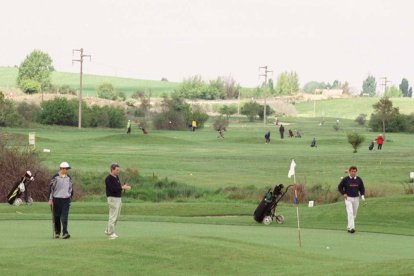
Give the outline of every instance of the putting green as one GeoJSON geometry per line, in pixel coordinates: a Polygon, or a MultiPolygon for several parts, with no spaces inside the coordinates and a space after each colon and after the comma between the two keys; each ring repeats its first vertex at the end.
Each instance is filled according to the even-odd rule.
{"type": "Polygon", "coordinates": [[[302,229],[302,247],[298,246],[297,229],[293,228],[272,226],[268,227],[262,225],[250,226],[160,222],[130,221],[120,221],[117,227],[118,239],[109,241],[103,233],[107,223],[103,220],[93,221],[71,220],[69,227],[72,238],[68,240],[55,240],[51,238],[51,222],[47,220],[3,220],[0,226],[0,230],[3,234],[0,239],[0,273],[4,275],[16,272],[15,267],[23,274],[42,274],[56,272],[67,274],[178,274],[274,274],[345,274],[349,272],[356,274],[376,273],[383,274],[410,274],[413,270],[414,237],[399,235],[358,232],[352,236],[344,231],[302,229]]]}

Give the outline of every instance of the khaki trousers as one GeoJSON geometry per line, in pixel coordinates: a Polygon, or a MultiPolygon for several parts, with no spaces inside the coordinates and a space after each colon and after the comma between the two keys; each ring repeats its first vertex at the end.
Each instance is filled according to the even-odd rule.
{"type": "Polygon", "coordinates": [[[108,197],[107,200],[109,208],[109,217],[108,221],[107,232],[109,235],[115,233],[115,227],[117,222],[120,215],[122,202],[120,197],[108,197]]]}

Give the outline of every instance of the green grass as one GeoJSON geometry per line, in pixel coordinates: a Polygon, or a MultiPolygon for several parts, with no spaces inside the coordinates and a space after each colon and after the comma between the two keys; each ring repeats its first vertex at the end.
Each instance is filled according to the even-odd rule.
{"type": "MultiPolygon", "coordinates": [[[[178,85],[179,83],[151,80],[144,80],[125,78],[84,74],[83,77],[83,94],[86,96],[96,96],[97,87],[103,83],[111,83],[117,91],[123,92],[128,96],[139,90],[147,93],[154,97],[159,97],[164,93],[170,94],[178,85]]],[[[79,89],[79,74],[75,73],[59,72],[53,72],[51,81],[53,85],[59,86],[64,85],[68,85],[72,88],[78,91],[79,89]]],[[[0,67],[0,87],[7,88],[16,87],[16,81],[18,73],[18,68],[6,67],[0,67]]]]}
{"type": "Polygon", "coordinates": [[[135,127],[131,135],[126,135],[124,130],[102,129],[81,129],[62,127],[41,127],[30,129],[5,129],[1,131],[20,134],[26,139],[29,131],[36,131],[36,146],[45,165],[54,170],[61,161],[66,160],[71,164],[75,174],[94,173],[101,174],[107,171],[109,164],[117,162],[124,168],[138,169],[141,175],[164,177],[193,186],[215,189],[231,186],[243,187],[251,185],[261,188],[278,183],[290,184],[293,180],[286,177],[292,157],[297,162],[296,173],[297,182],[312,186],[317,184],[335,189],[346,169],[353,164],[358,166],[360,175],[364,180],[368,191],[374,192],[380,195],[393,194],[402,194],[406,185],[410,184],[409,173],[413,170],[411,165],[414,161],[414,141],[413,134],[389,133],[382,151],[368,151],[369,142],[379,134],[370,132],[365,128],[359,126],[351,120],[340,120],[341,130],[335,132],[332,126],[336,123],[334,118],[327,118],[324,126],[318,126],[320,118],[284,118],[290,125],[285,128],[300,129],[303,135],[301,139],[296,138],[280,140],[276,126],[269,125],[265,127],[260,123],[231,123],[229,129],[225,134],[225,139],[219,140],[209,124],[205,128],[194,133],[189,131],[150,131],[148,135],[144,135],[135,127]],[[366,136],[366,141],[356,154],[351,147],[347,142],[346,132],[356,131],[366,136]],[[264,132],[271,129],[271,144],[264,144],[264,132]],[[318,147],[313,149],[309,145],[313,137],[317,137],[318,147]],[[51,149],[51,153],[42,153],[43,148],[51,149]]]}
{"type": "MultiPolygon", "coordinates": [[[[354,120],[359,114],[363,113],[368,115],[367,119],[369,119],[370,114],[374,111],[372,105],[379,101],[378,97],[370,98],[372,97],[358,97],[360,98],[338,99],[333,99],[313,102],[313,101],[297,103],[295,106],[300,117],[320,117],[345,118],[354,120]]],[[[410,114],[414,112],[414,99],[410,98],[391,98],[394,107],[398,107],[401,113],[406,114],[410,114]]]]}
{"type": "Polygon", "coordinates": [[[68,240],[51,240],[50,214],[46,203],[15,207],[4,204],[0,205],[0,267],[0,274],[41,275],[52,273],[90,275],[134,275],[138,274],[165,275],[199,274],[204,275],[252,275],[256,274],[267,275],[281,274],[286,275],[350,275],[408,275],[414,268],[412,252],[414,248],[414,221],[410,213],[414,204],[411,196],[368,199],[368,206],[360,208],[357,222],[358,232],[352,236],[343,230],[345,225],[345,209],[342,203],[312,207],[300,206],[302,248],[298,246],[296,223],[296,207],[281,203],[277,210],[285,216],[286,224],[265,226],[254,222],[251,215],[256,205],[237,203],[226,204],[220,203],[162,203],[158,204],[142,203],[124,203],[122,216],[116,228],[120,238],[116,240],[107,240],[102,232],[106,228],[107,204],[74,202],[71,209],[69,227],[72,238],[68,240]]]}

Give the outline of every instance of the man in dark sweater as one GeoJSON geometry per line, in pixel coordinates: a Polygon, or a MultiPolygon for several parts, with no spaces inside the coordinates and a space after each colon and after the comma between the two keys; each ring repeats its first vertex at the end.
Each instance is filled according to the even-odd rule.
{"type": "Polygon", "coordinates": [[[350,234],[355,233],[355,220],[359,204],[359,197],[361,194],[361,199],[365,202],[365,191],[364,184],[361,178],[356,175],[357,171],[357,167],[351,166],[348,171],[349,172],[349,176],[342,178],[342,179],[338,186],[339,191],[344,197],[347,214],[347,218],[348,222],[347,229],[350,234]]]}
{"type": "Polygon", "coordinates": [[[110,239],[114,239],[118,237],[115,231],[115,226],[121,211],[121,204],[122,206],[121,198],[123,190],[130,190],[131,188],[128,184],[121,185],[119,177],[120,168],[118,164],[112,164],[110,167],[110,174],[105,178],[107,200],[109,208],[109,216],[107,229],[105,230],[105,234],[109,236],[110,239]]]}

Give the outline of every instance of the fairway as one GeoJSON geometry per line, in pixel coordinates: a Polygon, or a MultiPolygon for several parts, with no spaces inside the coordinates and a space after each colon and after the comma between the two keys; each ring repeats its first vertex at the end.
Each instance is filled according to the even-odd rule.
{"type": "MultiPolygon", "coordinates": [[[[365,127],[357,125],[353,120],[340,119],[340,131],[333,130],[336,119],[327,117],[324,126],[319,125],[321,118],[283,118],[286,128],[299,129],[302,133],[302,138],[279,139],[278,127],[271,125],[263,126],[262,122],[251,123],[236,119],[231,122],[224,139],[217,139],[217,133],[212,129],[210,121],[204,128],[195,132],[185,131],[170,131],[150,130],[148,135],[144,135],[135,125],[131,135],[126,135],[123,129],[78,129],[67,127],[41,127],[29,129],[2,129],[8,133],[18,133],[26,142],[28,131],[36,132],[36,146],[43,163],[53,171],[62,160],[68,161],[73,169],[71,173],[77,178],[91,174],[105,174],[110,163],[117,162],[125,169],[130,168],[137,169],[142,176],[154,175],[198,187],[213,189],[228,187],[244,187],[252,185],[261,188],[278,183],[290,184],[293,180],[286,177],[292,157],[296,162],[296,178],[299,183],[305,183],[309,186],[319,185],[335,189],[347,168],[351,165],[356,165],[369,191],[376,195],[399,194],[404,193],[404,185],[410,185],[409,173],[413,170],[414,156],[414,141],[412,134],[388,133],[387,138],[382,151],[368,151],[368,143],[379,134],[371,132],[365,127]],[[346,134],[355,131],[365,136],[366,140],[356,154],[347,141],[346,134]],[[271,144],[265,144],[263,136],[267,129],[271,131],[271,144]],[[317,139],[318,147],[313,149],[309,146],[313,136],[317,139]],[[50,153],[43,153],[43,148],[50,149],[50,153]]],[[[97,185],[86,178],[82,180],[84,185],[97,185]]]]}

